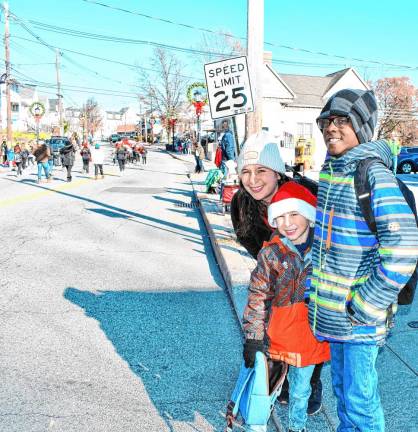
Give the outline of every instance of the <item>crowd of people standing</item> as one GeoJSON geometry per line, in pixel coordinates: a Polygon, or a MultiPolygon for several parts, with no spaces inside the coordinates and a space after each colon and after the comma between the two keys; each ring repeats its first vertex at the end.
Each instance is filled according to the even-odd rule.
{"type": "Polygon", "coordinates": [[[104,173],[103,168],[105,156],[104,150],[99,142],[89,145],[87,141],[80,145],[73,135],[66,143],[63,147],[59,149],[59,157],[54,157],[50,146],[45,142],[22,144],[17,144],[12,147],[8,147],[5,141],[1,144],[1,166],[8,167],[11,171],[15,171],[17,178],[22,177],[27,169],[32,166],[36,166],[37,183],[41,183],[44,179],[47,183],[52,181],[52,173],[56,163],[59,159],[59,164],[66,173],[66,178],[67,182],[71,182],[73,177],[72,172],[74,164],[79,152],[83,165],[83,174],[89,174],[90,163],[94,164],[94,179],[104,178],[104,173]]]}

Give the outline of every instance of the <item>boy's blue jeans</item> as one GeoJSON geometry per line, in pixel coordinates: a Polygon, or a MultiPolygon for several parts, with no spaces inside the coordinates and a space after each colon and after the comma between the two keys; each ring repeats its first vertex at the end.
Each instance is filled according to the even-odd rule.
{"type": "Polygon", "coordinates": [[[49,176],[49,164],[48,162],[44,162],[44,163],[39,162],[37,163],[38,173],[38,179],[40,180],[42,176],[42,169],[44,170],[45,176],[47,179],[49,176]]]}
{"type": "Polygon", "coordinates": [[[385,428],[383,411],[378,391],[378,379],[376,367],[376,361],[379,348],[378,345],[342,343],[330,343],[331,353],[331,370],[333,389],[337,399],[337,409],[340,422],[337,432],[384,432],[385,428]]]}
{"type": "Polygon", "coordinates": [[[312,376],[315,365],[309,365],[309,366],[297,368],[298,367],[289,366],[288,378],[289,384],[289,429],[296,431],[302,430],[306,426],[307,418],[307,410],[308,402],[311,392],[311,385],[310,381],[312,376]]]}
{"type": "MultiPolygon", "coordinates": [[[[309,366],[298,368],[289,365],[288,379],[289,381],[289,429],[296,431],[302,430],[305,428],[307,420],[307,408],[308,402],[311,392],[311,386],[310,382],[315,365],[309,365],[309,366]]],[[[267,432],[267,425],[247,425],[245,430],[248,432],[267,432]]]]}

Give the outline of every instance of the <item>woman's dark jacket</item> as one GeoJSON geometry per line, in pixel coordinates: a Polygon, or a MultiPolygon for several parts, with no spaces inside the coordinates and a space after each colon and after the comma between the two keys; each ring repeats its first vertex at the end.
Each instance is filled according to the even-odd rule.
{"type": "Polygon", "coordinates": [[[74,163],[74,155],[75,149],[72,143],[67,143],[64,147],[60,149],[60,153],[62,156],[62,165],[67,166],[72,166],[74,163]]]}
{"type": "Polygon", "coordinates": [[[273,231],[263,220],[262,218],[258,217],[253,221],[251,229],[248,230],[249,234],[245,236],[240,235],[239,230],[239,203],[242,198],[244,192],[240,190],[233,196],[231,204],[231,218],[235,233],[236,233],[238,242],[256,259],[259,251],[262,247],[264,242],[269,240],[273,231]]]}

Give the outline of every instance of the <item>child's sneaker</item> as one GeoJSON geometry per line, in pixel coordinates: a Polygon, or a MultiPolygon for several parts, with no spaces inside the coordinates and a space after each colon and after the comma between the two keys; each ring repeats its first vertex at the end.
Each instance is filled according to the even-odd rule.
{"type": "Polygon", "coordinates": [[[321,410],[322,406],[322,384],[321,380],[318,380],[317,383],[313,384],[312,387],[312,391],[308,403],[307,413],[311,416],[316,414],[321,410]]]}

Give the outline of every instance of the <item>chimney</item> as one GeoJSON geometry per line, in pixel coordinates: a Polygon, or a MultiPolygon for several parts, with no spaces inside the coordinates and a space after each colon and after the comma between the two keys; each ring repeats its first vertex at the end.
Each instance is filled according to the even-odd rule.
{"type": "Polygon", "coordinates": [[[271,67],[272,67],[272,52],[270,51],[264,51],[263,58],[263,62],[271,67]]]}

